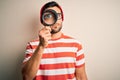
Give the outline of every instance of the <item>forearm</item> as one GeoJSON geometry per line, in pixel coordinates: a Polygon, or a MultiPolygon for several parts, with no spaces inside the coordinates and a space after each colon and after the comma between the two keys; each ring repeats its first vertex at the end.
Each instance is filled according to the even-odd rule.
{"type": "Polygon", "coordinates": [[[77,75],[76,78],[78,80],[88,80],[86,74],[84,75],[77,75]]]}
{"type": "Polygon", "coordinates": [[[22,69],[23,79],[26,80],[32,80],[35,76],[38,70],[40,62],[41,57],[42,59],[42,55],[44,48],[42,47],[37,47],[37,48],[30,59],[28,59],[30,60],[26,62],[22,69]]]}
{"type": "Polygon", "coordinates": [[[86,71],[85,70],[85,66],[80,67],[82,68],[76,68],[76,79],[79,80],[88,80],[87,77],[86,71]]]}
{"type": "Polygon", "coordinates": [[[32,80],[35,76],[39,68],[39,66],[42,56],[43,52],[45,47],[48,46],[48,40],[52,39],[51,38],[51,32],[50,34],[51,28],[49,27],[45,27],[39,31],[39,44],[37,48],[29,60],[29,61],[26,62],[22,69],[22,72],[24,80],[32,80]]]}

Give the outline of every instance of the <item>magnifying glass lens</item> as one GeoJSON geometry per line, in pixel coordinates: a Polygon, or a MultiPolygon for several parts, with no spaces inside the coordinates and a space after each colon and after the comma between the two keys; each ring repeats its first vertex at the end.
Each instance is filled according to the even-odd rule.
{"type": "Polygon", "coordinates": [[[44,16],[44,23],[48,24],[52,24],[56,21],[55,20],[54,14],[50,13],[45,13],[44,16]]]}
{"type": "Polygon", "coordinates": [[[57,20],[58,16],[57,18],[57,14],[56,11],[49,9],[50,10],[45,10],[42,16],[42,21],[45,26],[51,26],[55,24],[57,20]]]}

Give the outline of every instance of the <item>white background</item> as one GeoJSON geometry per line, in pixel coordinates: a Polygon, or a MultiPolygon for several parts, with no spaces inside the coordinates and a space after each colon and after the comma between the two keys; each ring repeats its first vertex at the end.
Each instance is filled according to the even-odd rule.
{"type": "MultiPolygon", "coordinates": [[[[65,18],[63,24],[63,31],[64,33],[73,37],[77,39],[82,42],[83,45],[85,50],[86,62],[86,70],[88,77],[89,80],[120,80],[120,0],[56,0],[62,7],[64,11],[65,18]]],[[[48,1],[51,1],[49,0],[0,0],[0,80],[21,80],[21,65],[23,60],[25,48],[28,41],[33,40],[36,36],[37,38],[37,32],[40,27],[39,18],[39,11],[42,5],[48,1]]]]}

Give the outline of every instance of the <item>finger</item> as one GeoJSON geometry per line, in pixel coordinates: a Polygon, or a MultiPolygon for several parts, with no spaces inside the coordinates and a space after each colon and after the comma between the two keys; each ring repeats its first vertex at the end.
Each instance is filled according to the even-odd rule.
{"type": "Polygon", "coordinates": [[[51,33],[48,31],[43,32],[45,33],[39,33],[39,35],[45,38],[46,37],[50,36],[51,38],[51,33]]]}
{"type": "Polygon", "coordinates": [[[51,37],[51,34],[46,34],[42,36],[45,37],[48,38],[46,37],[51,37]]]}
{"type": "Polygon", "coordinates": [[[51,39],[51,36],[47,36],[43,39],[45,39],[45,41],[47,41],[51,39]]]}
{"type": "Polygon", "coordinates": [[[51,32],[51,28],[49,27],[45,27],[45,30],[49,30],[49,32],[51,32]]]}
{"type": "Polygon", "coordinates": [[[51,32],[47,29],[45,28],[41,30],[39,30],[39,34],[43,35],[41,34],[47,34],[51,32]]]}

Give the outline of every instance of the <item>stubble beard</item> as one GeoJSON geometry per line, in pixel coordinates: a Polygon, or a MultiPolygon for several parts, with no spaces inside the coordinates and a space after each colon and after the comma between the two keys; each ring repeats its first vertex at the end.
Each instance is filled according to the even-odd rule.
{"type": "Polygon", "coordinates": [[[56,30],[52,29],[51,32],[51,34],[55,34],[61,31],[62,27],[62,24],[61,27],[60,26],[58,30],[56,30]]]}

